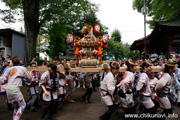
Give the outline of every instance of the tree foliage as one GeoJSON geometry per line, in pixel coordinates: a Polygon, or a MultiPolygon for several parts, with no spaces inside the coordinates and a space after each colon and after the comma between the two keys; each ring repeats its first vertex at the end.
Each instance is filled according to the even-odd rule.
{"type": "Polygon", "coordinates": [[[111,37],[114,38],[115,41],[120,42],[121,42],[121,35],[119,30],[117,29],[115,29],[112,33],[111,37]]]}
{"type": "Polygon", "coordinates": [[[122,43],[117,41],[113,38],[112,37],[109,41],[108,46],[107,48],[103,50],[104,54],[106,54],[108,58],[113,58],[113,56],[116,60],[123,59],[124,54],[123,51],[123,47],[122,43]]]}
{"type": "MultiPolygon", "coordinates": [[[[104,59],[110,58],[114,58],[116,60],[123,60],[125,58],[130,58],[134,60],[137,60],[135,59],[139,56],[139,52],[137,51],[131,51],[130,49],[130,45],[126,43],[124,45],[123,43],[116,40],[115,41],[115,37],[111,37],[109,41],[108,46],[107,48],[103,50],[104,59]]],[[[121,36],[120,31],[118,34],[121,36]]],[[[118,29],[116,32],[119,31],[118,29]]],[[[121,42],[121,37],[120,40],[121,42]]]]}
{"type": "Polygon", "coordinates": [[[78,19],[82,17],[84,13],[88,12],[90,10],[95,10],[96,6],[88,1],[89,0],[3,0],[10,9],[6,10],[0,10],[3,15],[2,19],[7,22],[14,22],[17,20],[15,16],[17,16],[14,14],[22,14],[25,24],[26,39],[25,44],[26,62],[30,62],[33,57],[35,57],[36,53],[36,49],[37,37],[39,32],[43,33],[48,33],[48,31],[47,27],[49,27],[55,23],[61,21],[62,21],[67,24],[71,24],[75,23],[79,20],[78,19]]]}
{"type": "MultiPolygon", "coordinates": [[[[148,22],[151,26],[152,28],[154,25],[155,21],[168,20],[180,15],[180,1],[178,0],[146,0],[146,5],[149,9],[148,13],[149,14],[147,15],[152,17],[152,20],[148,21],[148,22]]],[[[144,0],[134,0],[133,4],[133,8],[137,9],[138,12],[141,12],[141,8],[142,8],[144,4],[144,0]]]]}
{"type": "Polygon", "coordinates": [[[136,60],[139,56],[140,55],[138,50],[131,51],[130,48],[131,45],[130,45],[126,43],[124,44],[123,45],[123,52],[124,58],[129,58],[127,59],[132,58],[130,59],[136,60]]]}
{"type": "Polygon", "coordinates": [[[66,45],[67,25],[61,21],[58,22],[53,24],[53,25],[49,32],[49,41],[50,39],[49,46],[49,51],[47,51],[48,55],[51,57],[56,56],[58,60],[60,53],[63,53],[65,51],[66,45]]]}
{"type": "Polygon", "coordinates": [[[65,51],[66,45],[67,45],[65,41],[66,40],[66,36],[68,33],[72,33],[74,36],[83,37],[85,37],[79,31],[84,25],[86,23],[92,26],[94,26],[96,24],[100,24],[101,27],[100,34],[99,34],[96,36],[103,35],[104,33],[104,31],[108,28],[104,26],[103,26],[97,18],[96,14],[95,16],[95,11],[91,10],[90,10],[91,12],[84,13],[84,14],[81,18],[77,20],[77,22],[71,24],[67,24],[66,21],[60,20],[62,21],[57,22],[53,22],[53,26],[52,24],[48,29],[48,31],[51,31],[47,34],[51,37],[48,38],[50,39],[49,48],[51,51],[46,52],[51,56],[51,57],[56,56],[57,60],[59,57],[59,53],[63,53],[66,54],[65,51]]]}

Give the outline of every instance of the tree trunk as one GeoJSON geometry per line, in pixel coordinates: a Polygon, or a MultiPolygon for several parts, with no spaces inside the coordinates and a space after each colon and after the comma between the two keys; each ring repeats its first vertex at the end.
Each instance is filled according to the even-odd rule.
{"type": "Polygon", "coordinates": [[[39,22],[39,0],[22,0],[23,6],[24,17],[25,27],[25,32],[26,36],[25,43],[25,61],[26,65],[30,63],[32,59],[32,58],[36,57],[36,50],[37,36],[39,32],[40,27],[39,22]]]}

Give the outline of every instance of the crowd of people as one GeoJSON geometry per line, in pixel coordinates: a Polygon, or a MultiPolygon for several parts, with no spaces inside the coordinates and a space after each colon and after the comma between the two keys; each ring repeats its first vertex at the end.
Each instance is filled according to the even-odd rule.
{"type": "Polygon", "coordinates": [[[141,57],[141,60],[144,60],[148,58],[150,60],[152,61],[150,62],[155,62],[159,61],[172,63],[177,62],[180,60],[180,53],[177,53],[173,50],[171,53],[170,51],[168,55],[166,55],[162,52],[161,51],[159,55],[154,51],[151,53],[150,54],[147,50],[146,52],[144,51],[142,52],[140,58],[137,59],[140,59],[141,57]]]}
{"type": "MultiPolygon", "coordinates": [[[[53,116],[56,111],[56,108],[61,110],[62,106],[63,100],[65,100],[69,102],[74,103],[73,96],[75,91],[75,87],[79,88],[81,87],[80,83],[83,82],[82,87],[87,89],[85,93],[81,96],[83,101],[87,103],[92,103],[90,100],[93,91],[96,91],[94,82],[97,77],[95,73],[75,72],[56,72],[57,68],[63,66],[66,61],[66,60],[60,62],[60,61],[47,62],[47,58],[45,58],[41,65],[45,65],[49,68],[47,69],[49,70],[40,72],[41,71],[27,71],[24,64],[22,64],[23,62],[18,58],[20,57],[13,57],[12,60],[10,59],[7,60],[3,58],[1,62],[2,68],[1,66],[0,89],[0,96],[2,95],[6,95],[7,99],[8,106],[8,110],[14,110],[13,119],[14,120],[19,120],[25,108],[32,112],[36,112],[39,105],[38,102],[39,99],[42,99],[44,103],[42,113],[41,120],[46,120],[46,116],[48,112],[49,114],[48,118],[52,120],[56,120],[57,119],[53,116]],[[27,88],[27,94],[29,98],[26,102],[20,90],[21,85],[22,86],[26,86],[27,88]],[[15,107],[12,107],[13,104],[15,104],[15,107]]],[[[34,58],[33,58],[29,66],[33,68],[39,65],[40,64],[36,62],[34,58]]]]}
{"type": "MultiPolygon", "coordinates": [[[[125,116],[127,114],[135,114],[137,107],[145,113],[153,114],[157,114],[157,109],[162,108],[163,110],[162,114],[168,115],[173,113],[173,109],[172,104],[177,104],[180,108],[180,59],[178,60],[171,61],[171,57],[168,61],[165,57],[158,56],[156,60],[154,57],[147,59],[137,59],[135,62],[130,59],[126,59],[123,61],[113,61],[109,63],[110,68],[102,72],[98,73],[90,72],[58,72],[57,69],[62,66],[67,62],[65,59],[62,61],[56,60],[58,61],[48,62],[46,57],[41,65],[46,65],[48,68],[48,70],[43,72],[37,71],[27,71],[23,62],[19,57],[7,58],[9,59],[3,58],[0,59],[1,65],[0,88],[0,95],[6,95],[7,97],[8,109],[10,110],[14,109],[13,120],[19,120],[25,108],[32,112],[36,112],[38,104],[39,99],[43,100],[44,106],[43,104],[42,111],[41,120],[46,120],[46,116],[48,115],[48,119],[53,120],[57,120],[54,116],[56,110],[61,109],[64,100],[73,103],[77,102],[72,98],[75,93],[75,87],[79,88],[82,87],[87,89],[82,96],[82,100],[87,103],[92,104],[91,97],[92,93],[97,91],[95,85],[99,80],[99,89],[100,97],[102,101],[108,108],[108,109],[104,114],[99,117],[99,120],[108,120],[111,118],[111,114],[120,106],[125,109],[123,119],[130,119],[125,116]],[[26,102],[20,90],[20,86],[27,86],[27,93],[30,97],[26,102]],[[152,72],[152,65],[166,70],[163,72],[152,72]],[[119,72],[120,67],[124,67],[124,66],[128,67],[126,72],[119,72]],[[141,71],[136,71],[136,66],[141,66],[141,71]],[[113,99],[115,96],[119,98],[118,100],[113,99]],[[16,105],[13,108],[12,105],[16,105]]],[[[30,65],[33,68],[39,65],[33,58],[30,65]]]]}
{"type": "MultiPolygon", "coordinates": [[[[127,114],[131,114],[131,115],[136,113],[137,106],[139,105],[139,110],[146,114],[150,114],[153,118],[153,114],[157,114],[157,109],[161,108],[163,110],[161,114],[165,116],[160,116],[160,119],[165,119],[169,114],[173,114],[173,109],[172,104],[176,105],[176,102],[179,104],[177,104],[180,108],[179,98],[180,98],[179,90],[180,86],[179,82],[180,62],[179,60],[177,63],[169,63],[171,62],[164,63],[160,65],[157,62],[156,64],[152,63],[152,60],[146,60],[141,62],[135,61],[137,62],[132,62],[131,58],[121,65],[127,67],[127,71],[119,73],[118,71],[120,66],[118,62],[110,62],[111,70],[112,71],[108,71],[100,86],[100,92],[103,103],[107,105],[108,109],[102,116],[100,116],[99,120],[108,120],[119,105],[125,109],[124,114],[124,118],[122,119],[130,119],[125,117],[127,114]],[[152,72],[152,68],[155,66],[160,67],[165,69],[164,72],[152,72]],[[118,94],[119,95],[119,99],[116,103],[113,98],[114,94],[118,94]],[[137,72],[136,70],[136,66],[141,66],[141,71],[137,72]],[[140,100],[137,98],[140,97],[140,100]]],[[[150,117],[148,118],[142,118],[145,119],[151,119],[150,117]]],[[[155,120],[158,117],[154,117],[155,120]]]]}

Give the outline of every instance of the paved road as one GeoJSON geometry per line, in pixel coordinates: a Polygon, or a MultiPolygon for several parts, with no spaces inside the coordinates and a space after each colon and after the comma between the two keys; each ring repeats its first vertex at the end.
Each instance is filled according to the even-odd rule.
{"type": "MultiPolygon", "coordinates": [[[[107,109],[107,107],[101,103],[100,99],[99,94],[98,92],[93,92],[91,100],[93,102],[92,104],[84,103],[82,100],[81,95],[83,95],[85,93],[86,89],[80,88],[76,89],[74,99],[77,102],[73,103],[70,103],[65,101],[63,106],[63,110],[58,110],[56,115],[57,120],[98,120],[98,117],[104,113],[107,109]]],[[[5,96],[1,96],[0,99],[0,120],[12,120],[12,115],[13,111],[9,111],[7,110],[7,106],[5,102],[5,96]]],[[[40,107],[37,112],[31,112],[27,110],[25,110],[21,118],[24,120],[40,120],[42,110],[40,107]]],[[[123,115],[123,109],[119,108],[112,115],[111,120],[121,120],[121,119],[123,115]]],[[[179,118],[176,120],[180,119],[180,108],[175,106],[175,111],[173,112],[179,115],[179,118]]],[[[29,98],[26,95],[26,88],[24,87],[23,86],[21,90],[22,90],[26,100],[29,98]]],[[[43,105],[42,101],[39,101],[40,105],[43,105]]],[[[138,110],[136,111],[139,113],[140,113],[138,110]]],[[[157,110],[160,111],[160,110],[161,109],[157,110]]],[[[173,118],[172,120],[174,120],[173,118]]]]}

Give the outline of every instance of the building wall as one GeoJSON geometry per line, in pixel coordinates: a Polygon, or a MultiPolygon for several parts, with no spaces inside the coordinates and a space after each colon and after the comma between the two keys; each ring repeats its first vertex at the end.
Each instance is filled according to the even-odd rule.
{"type": "Polygon", "coordinates": [[[3,38],[3,45],[1,46],[7,47],[11,47],[11,40],[7,38],[3,38]]]}
{"type": "Polygon", "coordinates": [[[12,58],[14,56],[18,56],[20,59],[24,61],[24,52],[25,54],[24,49],[25,51],[24,46],[24,37],[21,36],[14,33],[12,35],[12,58]]]}
{"type": "Polygon", "coordinates": [[[7,54],[11,56],[12,52],[12,49],[9,47],[5,47],[5,55],[3,56],[7,57],[7,54]]]}
{"type": "Polygon", "coordinates": [[[12,53],[11,44],[11,39],[9,39],[4,37],[0,37],[0,55],[5,56],[3,57],[7,57],[7,55],[8,53],[11,57],[12,53]]]}

